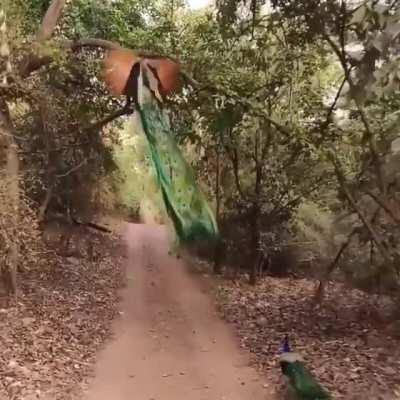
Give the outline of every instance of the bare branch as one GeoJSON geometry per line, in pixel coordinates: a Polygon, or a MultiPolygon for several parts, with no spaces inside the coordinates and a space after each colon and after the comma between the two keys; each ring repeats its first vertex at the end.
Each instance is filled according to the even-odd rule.
{"type": "Polygon", "coordinates": [[[330,124],[332,115],[336,108],[337,104],[338,101],[342,93],[344,86],[347,81],[347,80],[346,76],[342,81],[341,85],[340,85],[338,90],[332,103],[327,112],[326,118],[324,122],[322,124],[320,128],[321,134],[321,138],[320,138],[317,143],[317,147],[321,145],[325,138],[324,132],[325,133],[326,133],[326,129],[329,125],[330,124]]]}
{"type": "Polygon", "coordinates": [[[53,196],[53,186],[49,186],[46,191],[46,194],[44,199],[42,203],[39,208],[38,217],[39,222],[43,222],[45,215],[51,200],[53,196]]]}
{"type": "Polygon", "coordinates": [[[87,159],[86,158],[83,160],[77,165],[72,168],[66,172],[62,174],[57,174],[56,177],[59,178],[67,177],[68,176],[75,172],[82,167],[87,163],[87,159]]]}
{"type": "Polygon", "coordinates": [[[94,38],[85,38],[87,39],[72,40],[74,41],[69,40],[63,41],[61,44],[62,47],[71,49],[71,50],[75,51],[85,47],[94,48],[101,48],[107,50],[114,50],[122,48],[118,43],[106,40],[94,38]]]}
{"type": "Polygon", "coordinates": [[[44,17],[41,25],[38,32],[37,36],[37,40],[40,42],[46,41],[46,40],[50,39],[55,29],[63,11],[66,4],[66,0],[53,0],[50,5],[44,17]]]}
{"type": "MultiPolygon", "coordinates": [[[[319,285],[315,294],[314,299],[314,305],[321,303],[324,297],[324,292],[326,284],[330,276],[339,264],[340,259],[344,252],[350,244],[352,239],[355,234],[359,233],[360,227],[355,227],[350,233],[345,241],[340,248],[335,257],[326,270],[323,277],[319,282],[319,285]]],[[[378,217],[380,208],[378,207],[375,211],[372,217],[370,222],[373,224],[377,217],[378,217]]]]}
{"type": "MultiPolygon", "coordinates": [[[[91,38],[86,39],[72,40],[65,40],[60,43],[60,46],[65,49],[69,49],[73,51],[77,51],[83,48],[101,48],[107,50],[113,50],[122,47],[117,43],[101,39],[91,38]]],[[[20,74],[22,78],[26,78],[33,72],[53,62],[53,59],[49,56],[45,56],[41,57],[36,55],[31,55],[21,66],[20,70],[20,74]]]]}
{"type": "MultiPolygon", "coordinates": [[[[36,39],[39,43],[50,39],[53,34],[59,20],[66,4],[66,0],[53,0],[50,5],[43,19],[38,31],[36,39]]],[[[22,78],[28,77],[31,73],[52,62],[52,58],[48,56],[41,56],[37,54],[32,53],[25,58],[19,68],[19,73],[22,78]]]]}
{"type": "Polygon", "coordinates": [[[385,211],[399,226],[400,224],[400,220],[387,205],[383,200],[371,192],[370,191],[366,191],[366,195],[367,194],[385,211]]]}
{"type": "Polygon", "coordinates": [[[346,241],[342,245],[336,255],[334,259],[330,264],[326,270],[323,278],[319,281],[319,285],[313,300],[315,305],[321,303],[323,299],[325,290],[326,283],[332,273],[338,265],[340,259],[342,255],[347,248],[350,244],[353,237],[358,231],[358,226],[352,230],[348,236],[346,241]]]}
{"type": "Polygon", "coordinates": [[[226,97],[234,99],[238,104],[242,105],[245,110],[252,110],[255,115],[263,119],[268,122],[272,125],[280,132],[285,135],[287,135],[290,133],[290,129],[271,118],[266,114],[262,112],[254,113],[253,106],[249,100],[245,98],[237,96],[232,95],[226,92],[219,88],[218,89],[212,86],[208,85],[201,87],[200,88],[198,82],[191,78],[184,72],[184,78],[189,84],[195,88],[197,92],[204,91],[212,92],[225,95],[226,97]]]}
{"type": "Polygon", "coordinates": [[[334,162],[335,171],[340,185],[349,203],[353,209],[358,215],[363,224],[368,231],[371,237],[375,243],[379,251],[387,264],[391,266],[393,265],[392,259],[386,250],[383,244],[375,230],[370,222],[365,216],[358,206],[355,200],[348,187],[344,176],[342,172],[339,164],[336,159],[334,162]]]}
{"type": "MultiPolygon", "coordinates": [[[[345,75],[345,79],[349,83],[350,89],[350,93],[353,93],[352,98],[355,103],[365,130],[364,139],[368,141],[373,161],[373,164],[381,192],[385,195],[386,193],[386,189],[384,175],[381,165],[379,154],[372,129],[363,107],[357,96],[353,95],[356,93],[356,86],[350,74],[351,70],[347,63],[345,50],[344,47],[344,37],[342,38],[341,49],[324,30],[321,34],[331,47],[338,59],[343,69],[345,75]]],[[[344,29],[344,24],[341,28],[344,29]]]]}
{"type": "Polygon", "coordinates": [[[122,116],[130,114],[134,111],[128,107],[123,107],[125,108],[120,109],[101,120],[87,126],[83,128],[83,131],[90,132],[90,131],[99,130],[109,123],[122,116]]]}

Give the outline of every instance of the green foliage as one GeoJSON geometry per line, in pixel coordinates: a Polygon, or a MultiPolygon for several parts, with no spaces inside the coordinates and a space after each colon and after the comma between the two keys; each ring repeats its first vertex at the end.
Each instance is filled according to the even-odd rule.
{"type": "Polygon", "coordinates": [[[323,258],[329,258],[334,256],[334,252],[338,244],[335,235],[337,233],[334,224],[334,219],[332,213],[329,209],[325,210],[317,204],[309,202],[301,204],[297,212],[295,220],[299,239],[304,240],[304,242],[309,243],[308,247],[323,258]]]}
{"type": "Polygon", "coordinates": [[[155,172],[152,168],[147,141],[145,137],[141,133],[135,132],[132,122],[126,122],[124,128],[120,133],[120,144],[115,146],[114,151],[114,156],[119,170],[118,187],[119,197],[121,203],[130,215],[136,215],[139,209],[142,216],[146,219],[152,219],[161,222],[166,220],[166,214],[161,195],[156,179],[155,172]]]}
{"type": "MultiPolygon", "coordinates": [[[[24,83],[23,89],[3,91],[11,107],[20,140],[19,145],[24,163],[48,186],[56,175],[56,192],[62,203],[73,202],[76,187],[90,190],[97,181],[113,171],[111,152],[114,148],[122,203],[137,206],[144,197],[152,212],[163,213],[156,187],[148,183],[154,178],[142,173],[149,170],[140,144],[115,146],[118,139],[114,129],[101,130],[109,145],[100,140],[99,131],[86,131],[86,126],[116,109],[118,103],[107,95],[97,79],[100,52],[88,50],[77,53],[65,52],[53,44],[65,38],[93,37],[115,41],[127,46],[179,57],[185,70],[200,84],[185,84],[183,90],[170,99],[168,108],[181,145],[200,179],[205,192],[213,197],[225,240],[246,257],[246,262],[260,250],[275,250],[293,238],[318,242],[313,250],[324,258],[334,257],[355,226],[360,229],[351,237],[351,244],[341,256],[340,264],[356,271],[354,260],[360,259],[373,273],[389,269],[393,272],[399,268],[399,197],[398,154],[393,150],[399,135],[399,72],[400,6],[397,2],[364,2],[357,6],[350,2],[306,0],[273,0],[270,8],[262,1],[220,0],[215,14],[211,9],[191,12],[178,2],[156,1],[79,1],[69,2],[53,41],[41,45],[41,51],[56,57],[56,62],[46,66],[24,83]],[[48,159],[39,99],[47,98],[46,124],[58,156],[48,159]],[[86,164],[67,176],[62,176],[85,160],[86,164]],[[140,174],[132,165],[140,165],[140,174]],[[337,218],[347,215],[339,224],[337,218]],[[47,174],[51,163],[52,175],[47,174]]],[[[30,51],[33,36],[49,1],[17,1],[8,3],[10,16],[16,21],[10,33],[14,62],[18,61],[30,51]]],[[[32,189],[32,197],[41,201],[46,191],[38,187],[32,189]]]]}
{"type": "Polygon", "coordinates": [[[111,2],[106,0],[96,1],[98,0],[78,0],[70,4],[63,22],[66,35],[72,38],[88,37],[99,38],[118,42],[124,44],[132,40],[137,33],[146,28],[145,15],[152,12],[152,5],[151,1],[143,1],[121,0],[111,2]]]}

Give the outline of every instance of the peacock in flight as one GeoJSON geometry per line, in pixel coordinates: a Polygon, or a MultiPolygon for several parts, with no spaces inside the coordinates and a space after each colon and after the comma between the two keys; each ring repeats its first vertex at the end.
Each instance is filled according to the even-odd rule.
{"type": "Polygon", "coordinates": [[[209,206],[205,197],[196,181],[191,167],[184,157],[176,141],[176,134],[169,118],[165,105],[165,96],[174,92],[178,86],[180,67],[177,61],[166,57],[136,53],[129,49],[120,48],[109,51],[105,58],[102,78],[112,94],[119,96],[126,96],[128,100],[128,105],[133,105],[135,111],[132,117],[136,132],[141,132],[146,138],[149,145],[150,155],[167,213],[173,224],[178,241],[183,244],[200,240],[218,240],[218,229],[214,214],[209,206]]]}
{"type": "Polygon", "coordinates": [[[282,353],[279,361],[282,373],[287,378],[289,386],[289,398],[296,400],[332,400],[331,395],[319,384],[311,373],[306,367],[302,358],[299,354],[291,351],[288,336],[286,336],[283,345],[282,353]]]}

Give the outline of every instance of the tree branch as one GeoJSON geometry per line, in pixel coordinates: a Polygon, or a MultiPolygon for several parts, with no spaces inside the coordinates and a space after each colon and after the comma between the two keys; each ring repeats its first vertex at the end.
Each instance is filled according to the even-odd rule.
{"type": "Polygon", "coordinates": [[[400,224],[400,220],[393,212],[385,203],[382,199],[377,196],[370,191],[366,191],[366,195],[367,194],[385,211],[399,226],[400,224]]]}
{"type": "Polygon", "coordinates": [[[320,304],[324,296],[325,288],[326,284],[331,274],[335,269],[338,264],[341,257],[344,252],[350,244],[353,236],[357,233],[359,228],[355,227],[348,236],[346,241],[342,245],[336,255],[334,259],[330,264],[326,270],[323,278],[319,282],[318,288],[316,292],[313,300],[315,305],[320,304]]]}
{"type": "Polygon", "coordinates": [[[347,78],[345,77],[342,81],[341,85],[340,85],[338,90],[332,103],[327,112],[326,118],[325,120],[320,127],[321,137],[317,142],[317,147],[321,145],[325,138],[324,134],[326,129],[329,125],[330,124],[332,115],[335,110],[338,101],[340,97],[345,84],[347,82],[347,78]]]}
{"type": "Polygon", "coordinates": [[[133,113],[133,111],[129,106],[125,106],[125,107],[121,109],[116,111],[108,116],[98,121],[83,128],[83,131],[88,132],[102,129],[104,126],[118,118],[124,115],[128,115],[132,113],[133,113]]]}
{"type": "Polygon", "coordinates": [[[118,43],[106,40],[94,38],[85,38],[87,39],[70,40],[66,40],[60,43],[63,48],[71,49],[72,51],[76,51],[86,47],[91,48],[100,48],[106,50],[114,50],[122,48],[118,43]]]}
{"type": "MultiPolygon", "coordinates": [[[[50,5],[43,19],[38,31],[36,39],[38,43],[42,43],[50,39],[53,34],[59,20],[66,4],[66,0],[53,0],[50,5]]],[[[26,78],[33,72],[41,68],[42,66],[50,64],[52,62],[52,58],[48,56],[41,56],[37,54],[29,54],[23,61],[19,69],[19,73],[22,78],[26,78]]]]}
{"type": "Polygon", "coordinates": [[[355,93],[356,93],[356,87],[350,74],[351,68],[347,64],[346,55],[343,41],[341,49],[324,30],[322,33],[323,38],[327,41],[338,58],[345,75],[345,79],[349,83],[351,96],[355,103],[365,129],[364,138],[368,141],[370,150],[372,155],[373,163],[381,192],[385,195],[386,193],[386,188],[384,176],[379,157],[379,154],[372,130],[366,114],[363,107],[355,93]]]}
{"type": "Polygon", "coordinates": [[[66,0],[53,0],[50,5],[43,19],[37,35],[37,42],[43,42],[51,38],[52,35],[60,18],[66,4],[66,0]]]}
{"type": "Polygon", "coordinates": [[[80,162],[80,163],[73,167],[69,170],[66,172],[62,174],[57,174],[56,177],[59,178],[67,177],[68,176],[75,172],[82,167],[87,163],[87,159],[85,157],[85,159],[80,162]]]}
{"type": "MultiPolygon", "coordinates": [[[[184,72],[181,72],[181,75],[186,82],[195,89],[196,92],[200,92],[204,91],[209,92],[213,92],[217,94],[222,94],[229,98],[234,99],[238,104],[242,105],[245,110],[252,110],[253,106],[250,101],[245,98],[238,96],[233,95],[226,92],[211,85],[207,85],[201,86],[199,82],[192,78],[184,72]]],[[[274,120],[267,115],[263,113],[258,112],[253,114],[263,119],[273,125],[277,130],[286,135],[290,134],[290,129],[274,120]]]]}
{"type": "MultiPolygon", "coordinates": [[[[91,38],[86,39],[72,40],[65,40],[60,43],[61,48],[68,49],[73,51],[77,51],[83,48],[101,48],[107,50],[114,50],[122,47],[117,43],[101,39],[91,38]]],[[[23,79],[27,77],[32,73],[37,70],[53,62],[53,58],[49,56],[30,55],[26,61],[21,65],[20,70],[20,75],[23,79]]]]}
{"type": "Polygon", "coordinates": [[[374,241],[379,251],[387,264],[391,266],[393,265],[392,260],[390,256],[386,250],[382,242],[375,231],[371,223],[367,219],[362,212],[358,206],[346,183],[345,178],[340,168],[338,161],[334,159],[334,165],[336,174],[340,185],[349,203],[353,209],[357,214],[365,227],[368,231],[371,237],[374,241]]]}

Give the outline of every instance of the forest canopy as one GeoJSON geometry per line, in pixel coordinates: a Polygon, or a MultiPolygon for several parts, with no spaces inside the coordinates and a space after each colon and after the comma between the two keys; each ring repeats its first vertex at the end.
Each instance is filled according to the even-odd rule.
{"type": "MultiPolygon", "coordinates": [[[[181,92],[169,98],[168,107],[179,141],[215,211],[223,240],[214,254],[216,272],[224,265],[244,265],[253,283],[262,268],[279,273],[313,264],[322,285],[339,268],[354,283],[374,290],[397,291],[399,268],[399,175],[399,69],[400,7],[397,1],[253,1],[218,0],[215,5],[192,11],[183,2],[143,1],[4,1],[2,5],[2,121],[7,133],[3,137],[4,175],[10,177],[15,197],[4,191],[9,203],[23,201],[40,223],[50,211],[94,216],[99,208],[118,209],[128,215],[135,215],[144,195],[144,179],[152,179],[145,146],[121,147],[127,111],[123,99],[110,96],[99,78],[99,66],[105,50],[116,45],[178,58],[184,69],[181,92]],[[13,180],[18,175],[18,186],[13,180]]],[[[165,214],[159,198],[152,194],[154,212],[165,214]]]]}

